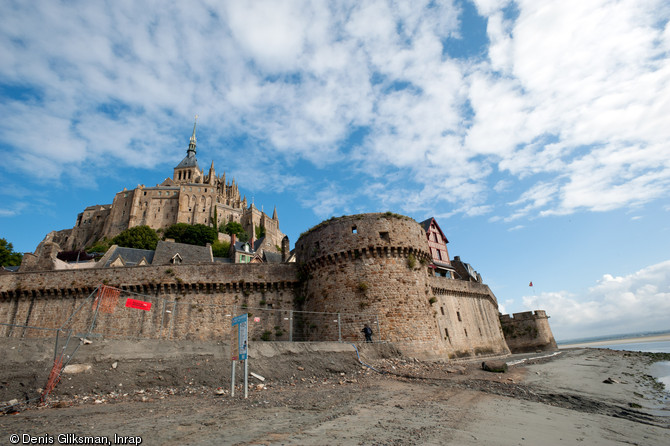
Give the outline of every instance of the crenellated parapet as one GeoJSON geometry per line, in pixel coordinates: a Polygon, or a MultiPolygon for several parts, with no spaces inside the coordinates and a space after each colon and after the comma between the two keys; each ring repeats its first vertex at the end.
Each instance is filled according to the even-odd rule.
{"type": "Polygon", "coordinates": [[[412,218],[390,213],[371,213],[335,218],[325,221],[302,234],[296,245],[296,255],[299,262],[306,266],[316,261],[326,261],[330,262],[343,261],[364,257],[368,258],[395,257],[407,258],[411,255],[415,256],[416,260],[425,262],[429,260],[430,256],[425,240],[425,232],[412,218]]]}
{"type": "Polygon", "coordinates": [[[514,353],[520,353],[538,351],[552,351],[558,348],[556,343],[548,321],[549,317],[544,310],[527,311],[513,314],[514,315],[504,314],[499,315],[503,332],[507,343],[510,349],[514,353]]]}

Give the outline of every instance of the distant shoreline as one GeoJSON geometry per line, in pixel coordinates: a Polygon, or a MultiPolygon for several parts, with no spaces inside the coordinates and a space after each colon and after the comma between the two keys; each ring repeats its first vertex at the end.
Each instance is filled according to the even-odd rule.
{"type": "Polygon", "coordinates": [[[559,349],[577,348],[584,347],[598,347],[608,345],[616,345],[640,343],[661,342],[670,342],[670,333],[664,334],[625,338],[609,339],[594,341],[580,342],[573,342],[565,344],[559,343],[558,345],[559,349]]]}

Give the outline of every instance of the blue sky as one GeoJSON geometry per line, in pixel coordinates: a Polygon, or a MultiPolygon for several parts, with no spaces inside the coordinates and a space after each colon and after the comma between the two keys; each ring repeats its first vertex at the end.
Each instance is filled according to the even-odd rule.
{"type": "Polygon", "coordinates": [[[281,228],[294,243],[302,231],[334,215],[391,210],[421,220],[434,215],[450,240],[449,252],[472,264],[491,287],[505,312],[547,309],[557,339],[670,328],[670,7],[666,1],[380,1],[321,2],[231,1],[4,1],[0,3],[3,25],[0,29],[0,146],[3,186],[0,190],[0,233],[20,251],[32,251],[47,232],[72,227],[79,212],[89,205],[110,203],[118,190],[162,182],[186,153],[194,115],[198,114],[198,158],[202,167],[214,161],[217,172],[236,178],[244,195],[269,212],[277,205],[281,228]]]}

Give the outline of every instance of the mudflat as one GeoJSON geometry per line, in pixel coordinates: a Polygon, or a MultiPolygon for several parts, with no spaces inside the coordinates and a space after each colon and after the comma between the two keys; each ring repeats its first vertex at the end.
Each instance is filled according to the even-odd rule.
{"type": "Polygon", "coordinates": [[[52,444],[80,441],[132,441],[152,445],[368,445],[452,444],[457,445],[617,444],[670,445],[670,395],[648,375],[649,358],[643,354],[595,349],[566,350],[548,358],[545,354],[505,357],[510,366],[506,374],[482,371],[481,360],[466,362],[427,362],[401,356],[389,345],[360,345],[361,360],[375,371],[360,363],[351,344],[316,345],[264,345],[252,347],[248,370],[261,378],[250,376],[248,400],[239,384],[234,397],[230,395],[230,364],[226,345],[164,341],[153,343],[98,342],[83,347],[72,362],[83,366],[64,375],[45,405],[21,403],[38,394],[48,375],[54,348],[47,343],[7,340],[0,349],[6,359],[0,367],[0,401],[20,400],[0,417],[0,444],[9,444],[9,439],[52,439],[52,444]]]}

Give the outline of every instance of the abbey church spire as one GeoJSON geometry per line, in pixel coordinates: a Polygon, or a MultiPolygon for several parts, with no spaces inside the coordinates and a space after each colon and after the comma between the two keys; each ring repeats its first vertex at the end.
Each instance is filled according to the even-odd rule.
{"type": "Polygon", "coordinates": [[[195,118],[192,136],[190,138],[186,156],[174,169],[173,180],[177,183],[193,183],[202,182],[203,174],[198,165],[196,157],[196,134],[197,114],[195,118]]]}
{"type": "Polygon", "coordinates": [[[196,129],[197,119],[198,117],[196,113],[195,117],[193,131],[191,138],[190,136],[189,146],[187,151],[187,155],[190,157],[191,156],[195,156],[196,152],[196,129]]]}

